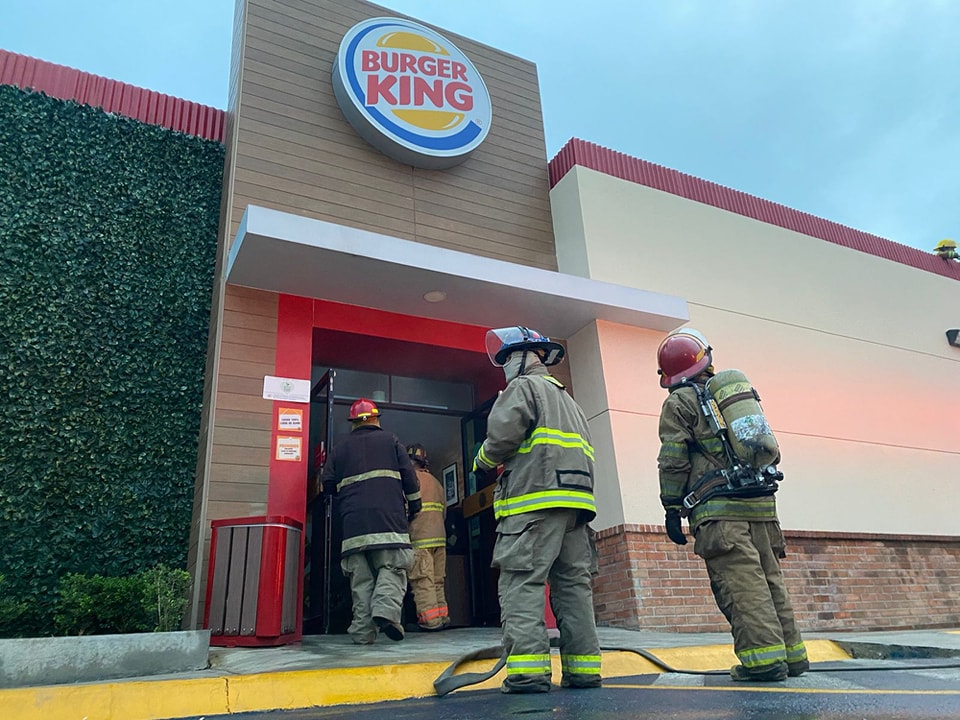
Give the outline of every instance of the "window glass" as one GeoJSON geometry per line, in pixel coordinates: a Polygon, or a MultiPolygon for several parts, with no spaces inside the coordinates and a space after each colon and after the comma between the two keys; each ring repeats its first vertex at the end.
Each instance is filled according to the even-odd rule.
{"type": "Polygon", "coordinates": [[[336,399],[347,400],[353,400],[362,397],[378,402],[389,402],[389,375],[349,370],[337,370],[334,382],[334,395],[336,399]]]}
{"type": "Polygon", "coordinates": [[[392,376],[391,381],[391,403],[402,404],[420,408],[456,411],[470,411],[473,406],[473,387],[468,384],[392,376]]]}

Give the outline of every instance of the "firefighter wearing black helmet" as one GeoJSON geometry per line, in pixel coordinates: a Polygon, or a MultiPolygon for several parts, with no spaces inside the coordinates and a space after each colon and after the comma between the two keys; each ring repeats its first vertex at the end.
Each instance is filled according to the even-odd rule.
{"type": "Polygon", "coordinates": [[[550,642],[545,625],[545,586],[549,581],[551,606],[558,623],[563,687],[590,688],[601,686],[601,657],[594,616],[591,575],[597,566],[593,534],[587,523],[595,517],[594,482],[594,453],[584,412],[546,368],[562,360],[563,346],[526,327],[509,327],[488,331],[485,344],[492,362],[504,370],[507,385],[493,405],[487,420],[487,435],[473,463],[478,472],[490,473],[503,464],[494,495],[494,511],[498,524],[492,565],[499,569],[499,592],[507,675],[501,691],[511,693],[548,692],[551,688],[550,642]]]}
{"type": "Polygon", "coordinates": [[[356,644],[373,644],[379,630],[392,640],[403,640],[404,632],[401,622],[402,603],[407,589],[407,572],[413,564],[413,552],[408,530],[408,519],[420,511],[421,503],[418,481],[405,448],[394,435],[383,431],[379,419],[380,411],[372,401],[361,397],[351,406],[349,417],[352,427],[349,435],[335,443],[322,471],[321,480],[324,493],[337,496],[343,529],[341,549],[341,567],[350,584],[353,618],[347,632],[356,644]]]}
{"type": "Polygon", "coordinates": [[[658,457],[661,501],[666,512],[665,525],[669,540],[680,545],[688,543],[681,526],[681,516],[687,514],[695,541],[694,552],[704,560],[717,605],[731,625],[735,652],[741,663],[730,669],[732,679],[740,681],[778,681],[804,673],[810,665],[779,565],[785,545],[777,514],[774,492],[777,484],[729,488],[719,485],[700,499],[699,489],[715,482],[731,466],[730,448],[704,411],[708,380],[715,377],[711,348],[702,333],[690,328],[683,328],[665,337],[658,350],[658,369],[661,387],[670,391],[661,408],[659,431],[661,445],[658,457]]]}

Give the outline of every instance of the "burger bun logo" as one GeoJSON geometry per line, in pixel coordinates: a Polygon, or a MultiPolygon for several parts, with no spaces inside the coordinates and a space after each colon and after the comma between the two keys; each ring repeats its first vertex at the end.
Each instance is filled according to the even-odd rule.
{"type": "Polygon", "coordinates": [[[488,134],[492,117],[490,97],[482,78],[469,59],[447,39],[423,26],[403,19],[379,17],[360,22],[348,31],[341,41],[333,70],[333,85],[336,98],[345,117],[361,137],[388,156],[406,164],[427,169],[445,169],[463,162],[488,134]]]}

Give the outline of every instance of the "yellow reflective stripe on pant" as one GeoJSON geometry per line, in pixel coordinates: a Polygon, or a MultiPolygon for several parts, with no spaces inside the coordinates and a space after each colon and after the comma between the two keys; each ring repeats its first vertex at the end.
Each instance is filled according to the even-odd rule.
{"type": "Polygon", "coordinates": [[[594,449],[579,433],[565,432],[555,428],[537,427],[518,449],[517,454],[529,453],[537,445],[545,444],[571,448],[580,448],[589,459],[594,460],[594,449]]]}
{"type": "Polygon", "coordinates": [[[553,508],[567,508],[584,510],[596,512],[596,506],[594,496],[590,492],[560,489],[536,492],[494,501],[494,511],[496,519],[528,512],[553,508]]]}
{"type": "Polygon", "coordinates": [[[385,477],[399,480],[401,477],[398,471],[390,469],[376,469],[367,472],[343,478],[336,486],[338,492],[345,486],[354,483],[375,478],[381,478],[385,477]]]}
{"type": "Polygon", "coordinates": [[[561,655],[561,667],[564,672],[576,674],[594,674],[599,675],[601,671],[601,656],[597,655],[561,655]]]}
{"type": "Polygon", "coordinates": [[[802,661],[808,659],[807,652],[804,643],[800,643],[786,648],[786,658],[788,663],[793,663],[802,661]]]}
{"type": "Polygon", "coordinates": [[[412,545],[416,549],[428,548],[445,547],[446,543],[446,539],[442,537],[440,538],[426,538],[412,541],[412,545]]]}
{"type": "Polygon", "coordinates": [[[512,655],[507,657],[506,672],[509,675],[522,674],[551,674],[551,666],[549,653],[544,655],[512,655]]]}
{"type": "Polygon", "coordinates": [[[780,661],[786,661],[786,650],[785,646],[781,644],[760,648],[742,650],[737,653],[739,658],[744,666],[748,668],[755,668],[771,664],[780,661]]]}

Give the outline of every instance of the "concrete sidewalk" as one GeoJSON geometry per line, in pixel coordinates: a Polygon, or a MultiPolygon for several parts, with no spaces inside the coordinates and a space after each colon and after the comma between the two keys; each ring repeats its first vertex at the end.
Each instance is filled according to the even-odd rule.
{"type": "MultiPolygon", "coordinates": [[[[274,648],[210,648],[210,667],[201,671],[109,681],[39,686],[0,690],[0,705],[5,719],[22,720],[151,720],[231,714],[245,712],[376,702],[434,695],[433,682],[450,664],[470,652],[499,645],[500,631],[496,628],[471,628],[432,633],[416,633],[397,643],[382,637],[372,646],[354,646],[346,636],[309,636],[300,644],[274,648]]],[[[691,672],[723,671],[736,663],[729,634],[673,634],[600,628],[604,678],[662,673],[663,667],[629,650],[646,650],[670,667],[691,672]]],[[[849,661],[853,658],[916,657],[960,657],[960,630],[924,630],[916,631],[849,633],[839,632],[805,633],[811,663],[849,661]]],[[[494,660],[465,663],[458,671],[481,672],[493,667],[494,660]]],[[[502,670],[490,680],[456,692],[498,687],[504,675],[502,670]]],[[[554,653],[554,682],[559,683],[559,657],[554,653]]]]}

